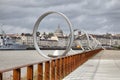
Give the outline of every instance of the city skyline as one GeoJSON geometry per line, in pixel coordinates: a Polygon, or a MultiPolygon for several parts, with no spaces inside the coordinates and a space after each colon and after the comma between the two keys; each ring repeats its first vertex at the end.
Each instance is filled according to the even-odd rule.
{"type": "MultiPolygon", "coordinates": [[[[65,32],[64,32],[62,28],[59,26],[54,30],[46,32],[47,31],[38,31],[36,32],[40,35],[46,35],[44,34],[48,35],[51,34],[49,35],[53,34],[52,35],[56,33],[56,32],[60,32],[61,33],[62,32],[64,36],[66,36],[70,34],[65,32]]],[[[99,34],[95,33],[87,33],[88,32],[82,30],[76,29],[72,30],[75,31],[74,34],[75,35],[81,34],[85,34],[86,33],[92,35],[107,35],[116,36],[120,36],[120,33],[107,33],[109,32],[99,34]],[[77,30],[77,31],[76,32],[76,30],[77,30]]],[[[2,27],[0,27],[0,35],[6,34],[7,35],[12,36],[25,35],[23,34],[27,35],[31,35],[31,37],[33,33],[32,32],[28,32],[16,33],[7,33],[4,29],[3,31],[2,27]]]]}
{"type": "MultiPolygon", "coordinates": [[[[22,0],[18,1],[19,0],[0,0],[0,24],[4,24],[3,27],[6,33],[23,33],[25,32],[32,33],[33,27],[35,23],[39,16],[45,12],[50,11],[56,11],[64,13],[70,20],[72,23],[74,27],[74,29],[80,29],[84,30],[88,33],[98,34],[113,33],[120,33],[120,22],[119,24],[120,18],[120,1],[118,0],[75,0],[73,1],[69,0],[51,1],[43,0],[45,1],[29,0],[25,0],[27,1],[22,0]]],[[[64,23],[60,17],[56,17],[56,15],[51,15],[50,17],[46,17],[43,21],[44,22],[40,25],[42,30],[42,28],[47,31],[48,29],[50,30],[58,28],[56,26],[59,24],[65,28],[66,24],[64,23]],[[59,18],[61,19],[58,19],[59,18]]],[[[64,29],[67,30],[69,29],[64,29]]]]}

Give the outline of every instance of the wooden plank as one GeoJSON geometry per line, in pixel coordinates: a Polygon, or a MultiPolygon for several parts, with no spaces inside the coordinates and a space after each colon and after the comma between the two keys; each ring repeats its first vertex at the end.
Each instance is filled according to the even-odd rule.
{"type": "Polygon", "coordinates": [[[13,72],[13,80],[20,80],[21,75],[21,71],[20,68],[18,69],[14,69],[13,72]]]}
{"type": "Polygon", "coordinates": [[[71,63],[71,73],[74,69],[74,59],[72,54],[71,58],[72,62],[71,63]]]}
{"type": "Polygon", "coordinates": [[[50,77],[51,79],[49,80],[55,80],[55,76],[56,78],[55,73],[55,68],[56,64],[55,66],[55,60],[52,60],[51,63],[51,70],[50,77]]]}
{"type": "Polygon", "coordinates": [[[67,60],[65,60],[66,64],[66,69],[65,67],[66,70],[66,74],[65,72],[66,75],[65,76],[69,75],[68,74],[68,57],[64,58],[67,60]]]}
{"type": "Polygon", "coordinates": [[[60,80],[62,80],[62,69],[63,71],[62,64],[62,58],[60,58],[60,68],[59,66],[60,74],[60,80]]]}
{"type": "Polygon", "coordinates": [[[27,67],[27,80],[33,80],[33,65],[31,65],[27,67]]]}
{"type": "Polygon", "coordinates": [[[50,62],[48,61],[46,62],[45,63],[45,69],[44,80],[50,80],[50,62]]]}
{"type": "Polygon", "coordinates": [[[65,77],[64,76],[64,58],[61,58],[61,62],[62,60],[61,65],[61,78],[65,77]]]}
{"type": "Polygon", "coordinates": [[[66,61],[64,60],[66,60],[64,56],[63,61],[63,79],[65,76],[66,71],[65,73],[66,68],[65,70],[66,66],[66,61]]]}
{"type": "Polygon", "coordinates": [[[0,75],[0,80],[3,80],[3,76],[1,72],[0,75]]]}
{"type": "Polygon", "coordinates": [[[36,79],[40,80],[43,80],[43,63],[39,63],[41,64],[38,64],[38,78],[36,79]]]}
{"type": "Polygon", "coordinates": [[[57,75],[56,80],[60,80],[60,59],[56,59],[58,60],[55,60],[56,64],[56,77],[57,75]]]}
{"type": "Polygon", "coordinates": [[[71,56],[69,56],[68,59],[68,75],[71,71],[71,56]]]}

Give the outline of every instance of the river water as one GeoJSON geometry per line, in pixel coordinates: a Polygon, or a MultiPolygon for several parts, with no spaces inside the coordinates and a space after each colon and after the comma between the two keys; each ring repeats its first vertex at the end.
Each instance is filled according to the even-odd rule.
{"type": "MultiPolygon", "coordinates": [[[[15,67],[24,65],[33,63],[40,62],[46,60],[47,60],[47,59],[38,54],[39,53],[35,50],[7,50],[5,51],[0,51],[0,71],[3,70],[9,69],[15,67]]],[[[55,50],[42,50],[43,53],[47,55],[50,54],[54,53],[55,50]]],[[[72,50],[67,54],[73,54],[81,52],[81,50],[72,50]]],[[[64,52],[64,50],[59,50],[59,52],[60,54],[64,52]]]]}

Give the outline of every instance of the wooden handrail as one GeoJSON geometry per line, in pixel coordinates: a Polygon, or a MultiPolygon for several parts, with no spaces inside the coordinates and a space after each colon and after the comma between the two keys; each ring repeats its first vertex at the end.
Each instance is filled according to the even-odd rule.
{"type": "Polygon", "coordinates": [[[90,58],[102,50],[103,49],[97,49],[95,50],[89,51],[77,54],[72,55],[68,55],[66,56],[53,59],[51,59],[43,61],[30,64],[23,65],[21,66],[15,67],[8,69],[4,70],[0,70],[0,80],[3,80],[4,76],[3,73],[10,71],[13,71],[13,80],[20,80],[21,78],[21,68],[22,68],[26,67],[27,69],[27,80],[33,80],[34,69],[34,65],[37,65],[37,78],[35,79],[40,80],[60,80],[64,78],[66,76],[71,72],[81,65],[85,62],[90,58]]]}

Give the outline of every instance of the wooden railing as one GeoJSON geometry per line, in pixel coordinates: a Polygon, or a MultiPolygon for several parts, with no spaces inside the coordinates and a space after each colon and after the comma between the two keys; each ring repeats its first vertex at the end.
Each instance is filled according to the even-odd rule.
{"type": "Polygon", "coordinates": [[[27,79],[23,79],[24,80],[34,80],[32,79],[37,80],[60,80],[62,79],[77,68],[78,67],[81,65],[90,58],[102,50],[103,49],[98,49],[90,51],[77,54],[73,55],[66,56],[59,58],[49,60],[42,62],[30,64],[25,65],[17,67],[16,67],[9,69],[4,70],[0,70],[0,80],[5,80],[4,77],[4,73],[6,72],[13,71],[12,78],[12,80],[21,80],[21,67],[22,68],[26,67],[27,68],[26,73],[27,71],[26,78],[27,79]],[[37,69],[36,72],[37,70],[36,78],[34,78],[34,75],[33,75],[35,71],[34,69],[34,65],[37,65],[37,69]]]}

